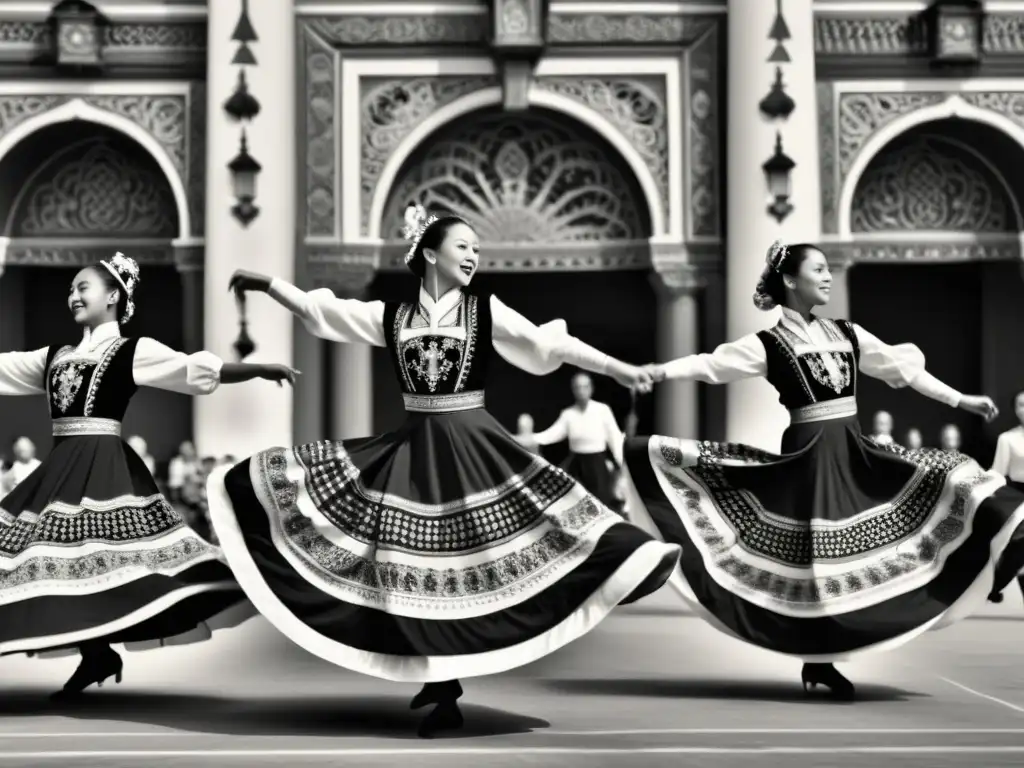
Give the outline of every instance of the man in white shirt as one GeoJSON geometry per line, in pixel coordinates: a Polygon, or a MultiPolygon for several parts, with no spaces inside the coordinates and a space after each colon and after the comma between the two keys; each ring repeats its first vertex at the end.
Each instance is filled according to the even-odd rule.
{"type": "MultiPolygon", "coordinates": [[[[1016,395],[1014,402],[1016,415],[1019,425],[1003,433],[999,436],[991,471],[1004,476],[1011,482],[1024,484],[1024,390],[1016,395]]],[[[988,598],[993,602],[1002,602],[1003,594],[994,592],[988,598]]],[[[1017,581],[1024,594],[1024,577],[1018,576],[1017,581]]]]}
{"type": "Polygon", "coordinates": [[[614,471],[621,466],[624,436],[609,405],[592,400],[593,385],[589,375],[579,372],[572,380],[572,390],[575,401],[574,405],[563,410],[554,424],[546,430],[521,440],[524,444],[549,445],[568,439],[570,454],[563,468],[604,504],[614,510],[621,512],[622,504],[616,496],[614,471]],[[608,459],[609,452],[613,460],[608,459]]]}
{"type": "Polygon", "coordinates": [[[4,475],[1,483],[3,495],[10,493],[42,463],[35,457],[36,449],[34,443],[26,437],[20,437],[14,444],[13,448],[15,459],[11,467],[4,475]]]}

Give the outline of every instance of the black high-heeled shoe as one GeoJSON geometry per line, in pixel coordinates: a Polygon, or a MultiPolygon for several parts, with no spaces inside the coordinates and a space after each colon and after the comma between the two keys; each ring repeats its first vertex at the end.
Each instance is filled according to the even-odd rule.
{"type": "Polygon", "coordinates": [[[832,664],[821,664],[805,663],[801,675],[804,692],[807,693],[809,688],[813,690],[817,685],[822,685],[829,689],[831,698],[846,701],[853,701],[855,694],[855,687],[850,681],[837,671],[832,664]]]}
{"type": "Polygon", "coordinates": [[[120,656],[108,646],[104,646],[101,650],[89,651],[83,650],[82,660],[79,666],[69,679],[61,690],[54,693],[50,697],[52,701],[65,701],[76,697],[92,684],[102,687],[103,683],[112,676],[117,684],[122,681],[123,662],[120,656]]]}
{"type": "Polygon", "coordinates": [[[413,698],[410,704],[410,709],[415,710],[431,704],[441,704],[447,702],[454,702],[464,694],[459,680],[453,680],[437,683],[426,683],[421,690],[413,698]]]}
{"type": "Polygon", "coordinates": [[[449,700],[439,704],[424,718],[419,727],[418,732],[419,738],[431,738],[436,734],[440,732],[460,729],[464,723],[464,719],[456,700],[449,700]]]}

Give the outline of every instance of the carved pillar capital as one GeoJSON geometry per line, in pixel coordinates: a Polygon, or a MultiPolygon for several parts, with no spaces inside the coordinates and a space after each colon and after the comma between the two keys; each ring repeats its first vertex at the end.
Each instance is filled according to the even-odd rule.
{"type": "Polygon", "coordinates": [[[491,42],[492,51],[499,61],[503,88],[503,105],[506,111],[522,111],[528,108],[527,94],[533,77],[533,66],[543,51],[547,11],[547,3],[542,0],[493,0],[493,30],[491,42]]]}
{"type": "Polygon", "coordinates": [[[179,273],[203,272],[205,258],[205,245],[203,240],[175,240],[172,244],[174,265],[179,273]]]}
{"type": "Polygon", "coordinates": [[[328,288],[340,296],[351,298],[361,298],[376,276],[378,269],[378,259],[376,255],[367,253],[354,253],[338,251],[332,252],[309,253],[307,257],[307,274],[313,288],[328,288]]]}
{"type": "Polygon", "coordinates": [[[687,296],[695,296],[707,286],[708,276],[706,268],[690,264],[662,264],[655,266],[655,270],[650,275],[651,282],[655,289],[661,295],[670,297],[687,296]]]}

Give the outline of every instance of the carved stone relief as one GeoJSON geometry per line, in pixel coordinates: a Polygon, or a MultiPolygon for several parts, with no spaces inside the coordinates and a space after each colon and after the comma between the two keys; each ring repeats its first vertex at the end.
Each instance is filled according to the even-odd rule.
{"type": "Polygon", "coordinates": [[[410,202],[420,203],[429,210],[447,211],[467,220],[487,244],[591,242],[596,243],[620,240],[644,240],[651,235],[637,202],[627,192],[632,186],[609,158],[607,149],[590,143],[565,123],[546,116],[493,114],[477,115],[432,142],[427,152],[411,164],[393,186],[381,233],[388,239],[401,240],[404,210],[410,202]]]}
{"type": "Polygon", "coordinates": [[[81,96],[66,94],[18,95],[0,94],[0,136],[7,134],[11,129],[27,120],[45,113],[69,101],[79,98],[91,105],[129,119],[148,133],[166,152],[186,189],[190,189],[190,174],[202,170],[190,166],[188,137],[190,133],[189,103],[183,95],[95,95],[81,96]]]}
{"type": "Polygon", "coordinates": [[[578,102],[600,114],[617,128],[644,160],[653,177],[658,188],[664,213],[668,216],[668,136],[665,82],[663,78],[625,77],[614,78],[600,77],[543,77],[536,80],[537,86],[578,102]]]}
{"type": "Polygon", "coordinates": [[[336,54],[324,40],[307,30],[301,39],[304,53],[306,92],[306,236],[336,236],[337,206],[335,185],[336,169],[335,147],[337,104],[337,74],[336,54]]]}
{"type": "MultiPolygon", "coordinates": [[[[42,244],[14,241],[8,246],[5,266],[78,267],[88,266],[110,256],[110,244],[92,246],[76,244],[67,246],[55,244],[42,244]]],[[[168,243],[149,245],[132,245],[131,256],[141,265],[169,265],[174,263],[174,248],[168,243]]]]}
{"type": "Polygon", "coordinates": [[[422,15],[417,15],[324,17],[308,19],[307,27],[329,46],[401,46],[431,44],[466,45],[486,43],[490,34],[488,14],[454,15],[422,15]]]}
{"type": "Polygon", "coordinates": [[[178,233],[175,201],[167,182],[156,163],[144,163],[123,153],[118,147],[104,139],[87,139],[58,153],[33,177],[30,187],[23,192],[12,230],[12,236],[37,238],[56,237],[175,237],[178,233]]]}
{"type": "Polygon", "coordinates": [[[963,149],[939,136],[918,136],[908,142],[895,142],[873,159],[858,183],[851,209],[851,228],[853,232],[911,231],[916,230],[980,233],[1017,231],[1017,226],[1004,184],[989,169],[963,149]]]}
{"type": "Polygon", "coordinates": [[[384,166],[404,139],[424,120],[439,109],[466,95],[497,84],[497,80],[489,76],[449,76],[399,79],[367,78],[361,81],[361,162],[360,167],[361,189],[361,230],[363,235],[368,235],[370,205],[384,166]]]}
{"type": "MultiPolygon", "coordinates": [[[[814,20],[816,54],[826,56],[886,56],[919,55],[927,53],[928,47],[926,26],[920,16],[904,14],[900,15],[862,17],[819,15],[814,20]]],[[[1020,54],[1024,51],[1024,13],[986,13],[983,29],[983,50],[993,55],[1020,54]]]]}
{"type": "Polygon", "coordinates": [[[838,229],[838,200],[849,172],[866,144],[880,129],[898,119],[924,108],[940,104],[953,97],[959,98],[975,107],[995,112],[1024,127],[1024,92],[980,92],[974,93],[944,92],[858,93],[841,93],[833,113],[831,91],[819,86],[819,107],[822,154],[823,231],[834,234],[838,229]],[[825,113],[832,112],[831,119],[825,113]]]}
{"type": "Polygon", "coordinates": [[[713,28],[687,52],[686,72],[689,79],[688,151],[685,165],[689,188],[689,236],[702,237],[715,237],[721,234],[720,202],[722,193],[720,179],[720,136],[724,126],[721,122],[719,100],[717,96],[719,55],[717,28],[713,28]]]}
{"type": "Polygon", "coordinates": [[[688,45],[701,38],[716,24],[715,20],[705,17],[685,16],[674,14],[601,14],[597,13],[581,14],[574,13],[566,14],[553,13],[549,18],[547,40],[555,44],[625,44],[688,45]]]}

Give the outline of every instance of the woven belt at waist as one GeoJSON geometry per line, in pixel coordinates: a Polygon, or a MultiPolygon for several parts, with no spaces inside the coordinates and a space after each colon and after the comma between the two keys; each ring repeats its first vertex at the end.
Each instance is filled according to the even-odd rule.
{"type": "Polygon", "coordinates": [[[849,417],[857,415],[857,406],[855,397],[843,397],[790,410],[791,424],[805,423],[849,417]]]}
{"type": "Polygon", "coordinates": [[[112,419],[84,417],[55,418],[52,423],[52,436],[57,437],[92,435],[111,435],[121,437],[122,422],[112,419]]]}
{"type": "Polygon", "coordinates": [[[456,394],[428,395],[424,394],[403,394],[404,405],[406,411],[435,413],[454,412],[483,408],[485,404],[484,391],[470,391],[456,394]]]}

